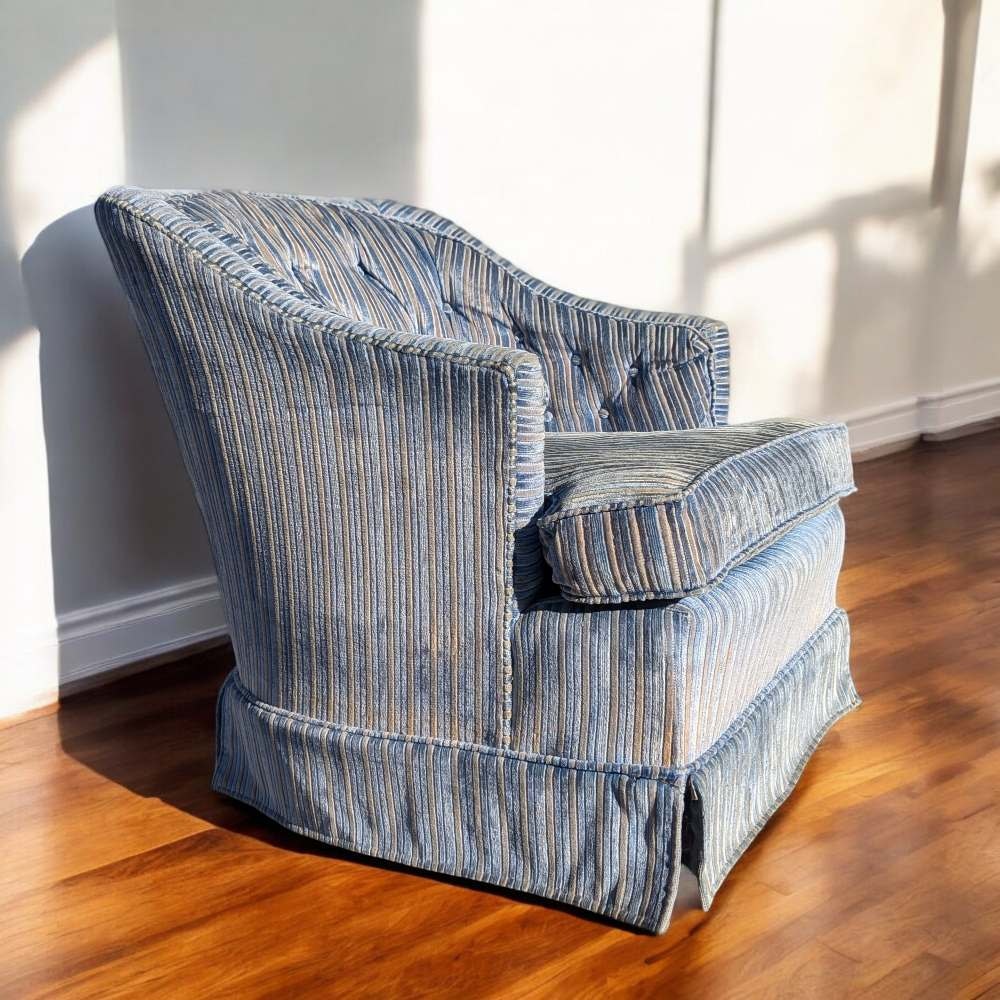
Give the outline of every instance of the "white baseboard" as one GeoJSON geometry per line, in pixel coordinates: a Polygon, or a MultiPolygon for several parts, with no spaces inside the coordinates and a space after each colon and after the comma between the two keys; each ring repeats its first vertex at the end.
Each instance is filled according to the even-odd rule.
{"type": "Polygon", "coordinates": [[[82,609],[58,616],[59,686],[71,684],[137,661],[148,659],[224,635],[226,628],[216,577],[205,577],[96,606],[82,609]]]}
{"type": "Polygon", "coordinates": [[[967,385],[954,390],[918,396],[851,413],[841,418],[848,427],[852,451],[858,456],[917,439],[924,435],[938,435],[1000,417],[1000,379],[992,379],[967,385]]]}
{"type": "Polygon", "coordinates": [[[909,400],[887,404],[848,414],[840,418],[847,425],[852,453],[857,454],[917,439],[921,435],[918,401],[915,397],[909,400]]]}
{"type": "Polygon", "coordinates": [[[1000,378],[981,381],[968,385],[959,390],[925,395],[919,401],[922,418],[922,434],[943,434],[962,427],[975,425],[1000,416],[1000,378]]]}

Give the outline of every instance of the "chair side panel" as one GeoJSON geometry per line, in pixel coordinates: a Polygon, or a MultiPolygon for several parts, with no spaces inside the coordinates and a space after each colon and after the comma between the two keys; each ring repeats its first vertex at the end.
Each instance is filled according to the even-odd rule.
{"type": "Polygon", "coordinates": [[[243,685],[269,704],[319,719],[365,728],[487,743],[502,739],[505,720],[511,549],[511,416],[515,411],[510,381],[499,370],[382,348],[373,342],[317,328],[273,308],[162,230],[102,202],[98,218],[130,298],[203,512],[220,579],[243,685]]]}

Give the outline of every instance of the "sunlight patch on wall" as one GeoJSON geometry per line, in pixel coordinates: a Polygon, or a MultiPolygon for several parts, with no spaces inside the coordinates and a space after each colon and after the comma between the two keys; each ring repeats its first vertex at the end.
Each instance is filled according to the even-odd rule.
{"type": "Polygon", "coordinates": [[[943,19],[939,5],[917,5],[897,0],[874,6],[862,0],[820,6],[781,0],[763,6],[723,1],[721,11],[712,226],[706,254],[704,310],[730,322],[733,336],[734,417],[753,418],[783,410],[809,416],[845,414],[874,403],[912,397],[916,391],[913,357],[919,353],[926,302],[922,293],[935,225],[928,194],[934,150],[943,19]]]}
{"type": "Polygon", "coordinates": [[[95,46],[64,71],[39,96],[18,115],[11,128],[7,151],[9,186],[7,193],[18,252],[22,254],[41,230],[58,217],[93,200],[103,189],[124,178],[124,144],[118,44],[113,36],[95,46]]]}
{"type": "Polygon", "coordinates": [[[615,5],[559,0],[550,3],[424,0],[419,63],[421,116],[419,201],[459,222],[524,268],[557,285],[585,295],[652,308],[679,308],[684,237],[699,228],[706,101],[709,5],[667,5],[654,0],[615,5]]]}
{"type": "MultiPolygon", "coordinates": [[[[0,631],[4,636],[4,668],[0,673],[0,716],[11,715],[54,701],[60,680],[56,639],[47,452],[42,412],[39,330],[29,325],[9,334],[0,357],[0,524],[6,529],[2,536],[4,573],[0,573],[0,631]]],[[[102,190],[124,178],[124,156],[117,42],[109,37],[78,58],[21,109],[10,125],[5,153],[7,186],[4,192],[11,231],[6,235],[21,258],[41,231],[68,213],[94,200],[102,190]]],[[[14,303],[0,303],[13,311],[14,303]]]]}
{"type": "Polygon", "coordinates": [[[8,339],[0,358],[0,523],[3,527],[3,570],[0,574],[0,630],[3,634],[4,662],[0,671],[0,718],[50,703],[58,687],[58,660],[56,651],[46,454],[39,389],[38,333],[30,328],[8,339]]]}
{"type": "Polygon", "coordinates": [[[833,309],[831,276],[837,267],[837,247],[826,232],[815,231],[797,234],[788,239],[761,248],[718,270],[712,280],[712,309],[726,318],[733,332],[734,354],[739,360],[738,377],[733,379],[732,421],[791,414],[819,417],[833,309]],[[746,334],[758,330],[765,331],[748,345],[746,334]]]}

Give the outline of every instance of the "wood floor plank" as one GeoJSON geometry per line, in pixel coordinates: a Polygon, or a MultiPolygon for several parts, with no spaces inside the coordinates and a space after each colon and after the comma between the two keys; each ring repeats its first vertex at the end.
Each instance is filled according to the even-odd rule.
{"type": "Polygon", "coordinates": [[[733,871],[708,914],[683,906],[662,938],[638,934],[554,905],[370,861],[299,838],[210,790],[215,692],[232,659],[225,647],[67,699],[60,711],[0,731],[0,997],[513,997],[883,998],[1000,996],[1000,436],[994,431],[889,456],[858,467],[859,493],[847,501],[848,546],[839,595],[853,622],[852,662],[865,706],[839,724],[816,753],[799,786],[733,871]]]}

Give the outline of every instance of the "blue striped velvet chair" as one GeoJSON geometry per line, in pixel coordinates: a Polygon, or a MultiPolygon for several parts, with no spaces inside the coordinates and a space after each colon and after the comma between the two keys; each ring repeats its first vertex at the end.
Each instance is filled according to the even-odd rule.
{"type": "Polygon", "coordinates": [[[848,668],[848,625],[834,601],[844,533],[838,499],[853,488],[844,427],[781,419],[727,427],[728,345],[725,326],[703,317],[636,311],[573,297],[519,271],[456,226],[431,213],[390,202],[116,188],[98,200],[97,219],[141,330],[205,518],[237,661],[219,696],[215,787],[302,834],[364,854],[548,897],[645,929],[662,931],[669,919],[682,862],[695,872],[706,908],[731,867],[791,789],[825,730],[858,703],[848,668]]]}

